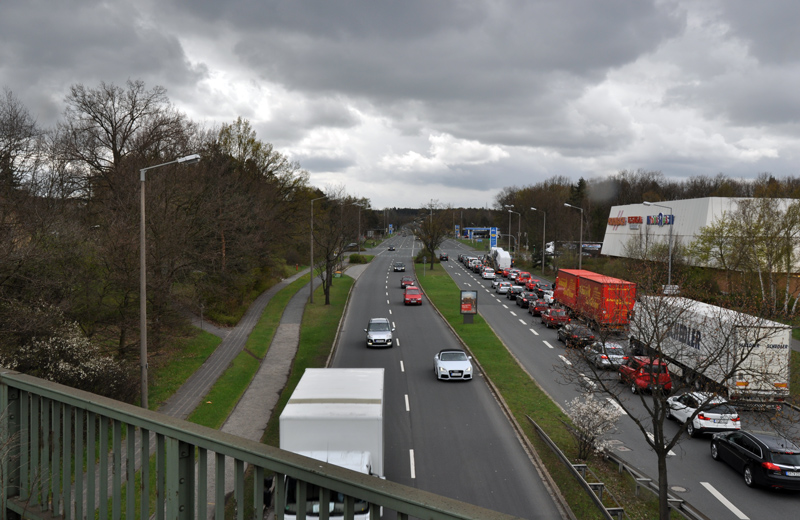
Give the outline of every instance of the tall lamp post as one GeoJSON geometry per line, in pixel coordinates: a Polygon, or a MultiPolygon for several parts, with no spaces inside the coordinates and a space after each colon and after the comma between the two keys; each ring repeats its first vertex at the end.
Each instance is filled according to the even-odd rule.
{"type": "Polygon", "coordinates": [[[314,276],[314,238],[313,234],[314,226],[314,214],[313,209],[315,201],[320,200],[326,198],[326,196],[322,196],[311,200],[310,203],[311,210],[310,219],[310,272],[311,276],[310,285],[310,294],[309,303],[313,303],[313,294],[314,290],[313,286],[314,276]]]}
{"type": "MultiPolygon", "coordinates": [[[[508,230],[509,238],[509,254],[511,251],[511,211],[509,211],[509,226],[508,230]]],[[[512,208],[516,207],[512,204],[513,205],[504,205],[504,208],[512,208]]]]}
{"type": "Polygon", "coordinates": [[[669,209],[670,213],[669,233],[668,256],[668,290],[671,290],[671,276],[672,254],[672,245],[673,241],[672,239],[673,217],[673,212],[672,208],[668,206],[645,201],[642,203],[646,206],[654,206],[669,209]]]}
{"type": "Polygon", "coordinates": [[[537,210],[537,208],[531,207],[530,209],[534,211],[542,211],[544,219],[543,220],[543,234],[542,257],[542,274],[544,277],[545,271],[545,257],[546,241],[545,237],[546,227],[546,211],[542,210],[537,210]]]}
{"type": "Polygon", "coordinates": [[[360,249],[361,227],[360,222],[360,218],[361,208],[365,205],[362,203],[351,203],[354,205],[358,206],[358,225],[357,246],[358,251],[359,255],[361,251],[360,249]]]}
{"type": "Polygon", "coordinates": [[[145,207],[145,180],[147,171],[173,164],[193,164],[199,162],[201,158],[199,154],[193,154],[164,163],[140,169],[140,286],[140,361],[141,407],[148,409],[148,374],[147,351],[147,322],[146,289],[146,240],[145,207]]]}
{"type": "MultiPolygon", "coordinates": [[[[513,213],[518,215],[518,233],[517,238],[515,243],[518,250],[520,248],[520,244],[521,224],[521,213],[515,211],[509,210],[509,218],[511,213],[513,213]]],[[[511,233],[510,228],[509,229],[509,233],[511,233]]]]}
{"type": "Polygon", "coordinates": [[[578,268],[582,270],[582,233],[583,215],[584,211],[583,208],[569,204],[570,203],[565,203],[564,206],[579,210],[581,212],[580,225],[580,234],[578,254],[579,260],[579,264],[578,268]]]}

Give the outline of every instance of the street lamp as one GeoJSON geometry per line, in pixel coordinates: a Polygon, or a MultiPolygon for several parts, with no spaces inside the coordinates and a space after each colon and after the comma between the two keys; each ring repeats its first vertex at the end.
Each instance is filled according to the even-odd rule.
{"type": "MultiPolygon", "coordinates": [[[[521,218],[521,213],[515,211],[509,210],[508,209],[509,215],[513,213],[518,215],[518,235],[515,243],[518,250],[520,246],[521,218]]],[[[509,226],[509,235],[511,232],[511,230],[509,226]]]]}
{"type": "Polygon", "coordinates": [[[645,201],[642,203],[646,206],[655,206],[665,208],[670,210],[669,236],[668,253],[668,290],[672,290],[671,283],[671,276],[672,254],[672,241],[673,216],[673,211],[671,207],[665,205],[657,204],[650,202],[645,201]]]}
{"type": "MultiPolygon", "coordinates": [[[[509,226],[508,230],[509,236],[509,254],[511,250],[511,211],[509,211],[509,226]]],[[[505,208],[512,208],[516,207],[512,204],[513,205],[504,205],[505,208]]]]}
{"type": "Polygon", "coordinates": [[[568,202],[563,205],[579,210],[581,212],[580,227],[580,232],[579,247],[578,254],[579,260],[579,264],[578,268],[582,270],[582,233],[583,215],[584,211],[583,208],[569,204],[568,202]]]}
{"type": "Polygon", "coordinates": [[[357,244],[357,248],[359,255],[360,253],[360,241],[361,235],[360,218],[361,208],[365,205],[362,203],[352,203],[350,204],[355,205],[359,207],[358,212],[358,227],[357,244]]]}
{"type": "Polygon", "coordinates": [[[544,219],[543,222],[543,235],[542,258],[542,274],[544,277],[545,271],[545,256],[546,242],[545,238],[546,226],[546,211],[542,210],[537,210],[537,208],[531,207],[530,209],[534,211],[542,211],[544,219]]]}
{"type": "Polygon", "coordinates": [[[145,202],[145,187],[146,171],[173,164],[193,164],[199,162],[201,158],[199,154],[193,154],[164,163],[140,169],[140,218],[140,334],[141,406],[146,409],[148,408],[148,375],[147,352],[147,319],[146,296],[146,251],[145,202]]]}
{"type": "Polygon", "coordinates": [[[310,274],[311,272],[310,294],[309,303],[313,303],[313,296],[314,288],[313,290],[314,274],[314,238],[313,234],[314,224],[314,214],[313,209],[315,201],[320,200],[326,198],[326,196],[322,196],[311,200],[310,203],[311,208],[310,223],[310,228],[311,232],[310,237],[310,274]]]}

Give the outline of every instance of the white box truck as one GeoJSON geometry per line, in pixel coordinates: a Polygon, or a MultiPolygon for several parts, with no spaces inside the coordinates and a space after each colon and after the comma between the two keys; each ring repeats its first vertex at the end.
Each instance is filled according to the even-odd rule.
{"type": "Polygon", "coordinates": [[[511,266],[511,258],[510,254],[501,248],[497,247],[493,248],[490,254],[491,256],[495,271],[499,271],[506,268],[511,266]]]}
{"type": "Polygon", "coordinates": [[[729,399],[756,403],[784,401],[789,395],[789,372],[791,329],[788,325],[678,296],[648,296],[639,298],[635,305],[630,327],[631,348],[648,355],[650,346],[660,351],[670,364],[670,371],[684,382],[698,389],[704,388],[726,394],[729,399]]]}
{"type": "MultiPolygon", "coordinates": [[[[289,451],[366,474],[384,478],[384,369],[329,369],[306,369],[280,416],[280,448],[289,451]]],[[[285,518],[294,518],[297,512],[296,483],[291,479],[287,479],[285,518]]],[[[315,516],[319,514],[319,490],[316,486],[307,485],[306,514],[315,516]]],[[[331,518],[344,515],[344,496],[332,492],[329,510],[331,518]]],[[[356,518],[368,518],[370,504],[356,499],[355,508],[356,518]]]]}

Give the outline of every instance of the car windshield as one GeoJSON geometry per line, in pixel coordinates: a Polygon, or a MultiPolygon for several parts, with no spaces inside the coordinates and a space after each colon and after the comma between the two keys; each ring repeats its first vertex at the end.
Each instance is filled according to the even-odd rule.
{"type": "Polygon", "coordinates": [[[550,316],[557,317],[565,316],[566,315],[564,310],[551,310],[550,312],[550,316]]]}
{"type": "Polygon", "coordinates": [[[789,465],[796,466],[800,466],[800,453],[791,453],[775,452],[771,452],[772,456],[772,461],[776,464],[789,465]]]}
{"type": "Polygon", "coordinates": [[[419,294],[419,290],[415,288],[410,288],[406,289],[406,294],[419,294]]]}
{"type": "Polygon", "coordinates": [[[440,354],[440,361],[466,361],[467,357],[465,353],[461,352],[444,352],[440,354]]]}
{"type": "Polygon", "coordinates": [[[374,322],[370,323],[369,328],[372,331],[388,331],[390,328],[388,323],[384,322],[374,322]]]}
{"type": "Polygon", "coordinates": [[[616,346],[606,345],[605,350],[607,354],[612,355],[617,355],[622,356],[624,355],[624,351],[623,347],[619,346],[616,346]]]}
{"type": "Polygon", "coordinates": [[[706,409],[705,412],[708,413],[726,415],[737,415],[736,410],[731,406],[727,404],[723,403],[718,403],[720,404],[715,404],[706,409]]]}

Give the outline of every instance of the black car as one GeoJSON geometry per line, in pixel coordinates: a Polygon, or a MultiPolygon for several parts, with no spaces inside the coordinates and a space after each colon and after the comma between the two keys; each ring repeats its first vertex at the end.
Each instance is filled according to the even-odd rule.
{"type": "Polygon", "coordinates": [[[449,259],[449,257],[447,253],[442,253],[441,255],[440,253],[439,260],[442,261],[448,261],[449,259]]]}
{"type": "Polygon", "coordinates": [[[536,293],[531,291],[524,291],[516,296],[516,302],[517,306],[524,308],[528,308],[529,304],[538,300],[536,293]]]}
{"type": "Polygon", "coordinates": [[[538,281],[535,286],[534,290],[538,295],[541,299],[543,297],[544,291],[548,290],[552,290],[552,284],[549,282],[538,281]]]}
{"type": "Polygon", "coordinates": [[[395,251],[395,246],[392,245],[388,247],[388,251],[395,251]]]}
{"type": "Polygon", "coordinates": [[[506,294],[507,299],[515,300],[518,294],[520,294],[525,290],[524,286],[514,285],[512,285],[506,294]]]}
{"type": "Polygon", "coordinates": [[[567,347],[581,347],[586,346],[594,342],[595,338],[593,331],[587,326],[576,323],[567,323],[557,330],[557,337],[559,341],[563,341],[567,347]]]}
{"type": "Polygon", "coordinates": [[[725,462],[742,475],[746,485],[750,487],[758,485],[783,488],[791,490],[800,490],[800,447],[788,440],[776,434],[767,432],[738,430],[737,431],[714,433],[711,443],[711,455],[714,460],[720,460],[725,462]]]}
{"type": "Polygon", "coordinates": [[[405,272],[405,267],[404,263],[400,262],[397,262],[393,264],[393,268],[394,272],[405,272]]]}

